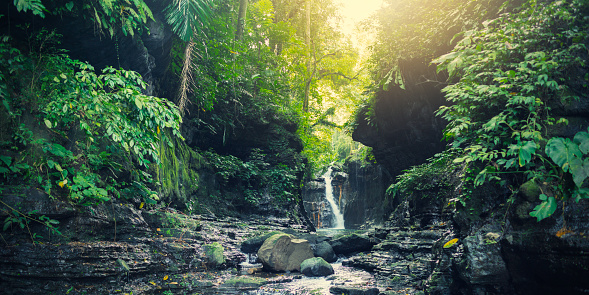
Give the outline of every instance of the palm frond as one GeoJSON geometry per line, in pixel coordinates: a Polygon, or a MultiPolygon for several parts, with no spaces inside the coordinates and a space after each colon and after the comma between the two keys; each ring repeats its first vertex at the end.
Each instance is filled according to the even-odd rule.
{"type": "Polygon", "coordinates": [[[165,10],[167,21],[172,27],[172,29],[183,41],[189,41],[196,32],[202,29],[203,26],[207,23],[210,18],[212,13],[210,0],[174,0],[165,10]]]}

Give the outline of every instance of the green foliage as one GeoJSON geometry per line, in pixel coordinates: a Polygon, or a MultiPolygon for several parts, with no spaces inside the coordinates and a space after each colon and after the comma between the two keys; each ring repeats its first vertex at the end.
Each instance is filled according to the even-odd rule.
{"type": "Polygon", "coordinates": [[[68,11],[73,11],[94,22],[98,29],[107,31],[112,38],[119,29],[126,37],[128,35],[133,36],[138,32],[142,32],[148,20],[153,19],[153,15],[147,4],[142,0],[104,0],[92,1],[88,0],[80,3],[76,2],[68,2],[65,6],[68,11]]]}
{"type": "MultiPolygon", "coordinates": [[[[579,82],[572,73],[586,67],[585,55],[587,50],[589,25],[587,20],[579,17],[587,8],[587,3],[582,1],[560,1],[540,4],[535,1],[529,1],[516,13],[506,13],[495,19],[483,22],[482,28],[466,31],[460,35],[461,39],[451,52],[435,60],[439,70],[445,70],[459,81],[444,88],[446,98],[452,105],[439,108],[437,114],[450,122],[445,131],[446,138],[453,141],[453,146],[462,146],[466,152],[454,162],[482,163],[484,168],[473,165],[474,185],[480,185],[490,180],[500,180],[501,173],[523,173],[528,179],[537,178],[547,182],[559,182],[559,178],[552,172],[551,163],[542,156],[540,147],[547,143],[543,134],[548,126],[564,122],[553,117],[550,106],[562,102],[566,103],[577,98],[574,93],[579,91],[580,84],[587,88],[587,82],[579,82]]],[[[566,139],[551,139],[546,148],[546,152],[565,172],[574,171],[573,177],[578,188],[587,175],[578,144],[584,144],[584,134],[580,134],[575,145],[566,139]]],[[[555,197],[545,197],[532,214],[540,220],[552,214],[555,208],[555,197]]]]}
{"type": "Polygon", "coordinates": [[[9,229],[14,227],[18,227],[21,229],[27,229],[33,243],[37,243],[40,242],[36,239],[44,238],[37,233],[31,232],[30,227],[30,222],[32,221],[40,224],[47,228],[48,232],[50,233],[61,235],[61,233],[58,228],[59,221],[48,217],[44,215],[39,215],[37,210],[33,210],[27,213],[22,212],[1,201],[0,203],[5,207],[1,209],[7,216],[4,221],[3,228],[4,233],[9,229]]]}
{"type": "MultiPolygon", "coordinates": [[[[546,146],[545,152],[552,160],[556,164],[566,173],[570,173],[575,184],[575,187],[572,191],[572,197],[577,203],[580,199],[589,198],[589,189],[583,187],[584,182],[589,176],[589,159],[587,156],[589,153],[589,133],[585,132],[578,132],[574,137],[573,141],[571,141],[567,138],[554,137],[549,140],[546,146]]],[[[546,203],[545,199],[543,203],[546,203]]]]}
{"type": "Polygon", "coordinates": [[[44,18],[45,16],[44,12],[42,11],[46,10],[44,6],[41,2],[41,0],[14,0],[14,4],[19,12],[24,11],[22,12],[26,12],[30,10],[34,15],[37,15],[44,18]]]}
{"type": "Polygon", "coordinates": [[[82,205],[92,205],[110,200],[110,194],[121,196],[119,192],[127,192],[126,197],[141,195],[150,200],[157,199],[152,190],[145,185],[153,181],[149,169],[153,164],[160,164],[160,145],[172,146],[175,138],[181,138],[179,127],[181,119],[176,107],[169,101],[141,94],[146,85],[137,73],[107,67],[99,76],[89,64],[72,60],[64,55],[38,53],[31,57],[22,54],[8,43],[9,39],[4,38],[0,46],[0,84],[4,91],[2,112],[8,113],[8,129],[3,131],[3,135],[13,132],[13,138],[1,146],[2,150],[10,149],[12,154],[2,155],[0,166],[0,174],[7,183],[20,178],[42,187],[51,197],[62,196],[82,205]],[[125,171],[131,171],[131,179],[115,179],[125,171]],[[35,119],[18,124],[25,117],[35,119]],[[137,192],[130,195],[129,190],[137,192]]]}
{"type": "Polygon", "coordinates": [[[197,32],[201,31],[211,17],[211,9],[212,3],[208,0],[174,0],[165,10],[167,21],[172,27],[172,30],[184,41],[189,41],[197,32]]]}
{"type": "Polygon", "coordinates": [[[290,202],[294,201],[297,195],[296,170],[289,167],[283,164],[272,165],[267,162],[267,155],[263,154],[260,149],[254,149],[246,162],[234,156],[230,155],[225,156],[219,155],[210,151],[204,152],[203,155],[219,177],[223,184],[234,183],[244,191],[244,200],[236,200],[245,204],[256,205],[264,190],[271,196],[273,201],[277,204],[290,202]]]}
{"type": "Polygon", "coordinates": [[[393,199],[398,196],[412,192],[425,192],[429,191],[433,192],[438,191],[435,196],[446,197],[446,193],[450,186],[451,181],[450,177],[454,171],[458,166],[453,160],[459,152],[455,149],[450,149],[427,160],[430,162],[424,164],[412,167],[397,177],[397,181],[389,186],[386,191],[393,199]]]}
{"type": "Polygon", "coordinates": [[[536,217],[538,222],[550,216],[556,211],[557,205],[555,197],[549,197],[542,193],[539,197],[543,202],[535,207],[533,211],[529,213],[531,217],[536,217]]]}
{"type": "Polygon", "coordinates": [[[453,36],[463,30],[471,29],[484,20],[491,18],[499,12],[505,9],[507,5],[502,5],[504,0],[461,1],[457,0],[386,0],[384,6],[376,13],[375,17],[365,21],[364,27],[369,30],[376,30],[376,42],[372,45],[371,68],[373,80],[377,86],[382,87],[386,90],[389,84],[403,87],[404,83],[402,71],[399,67],[399,60],[422,60],[427,63],[441,53],[440,51],[455,43],[453,36]]]}
{"type": "Polygon", "coordinates": [[[152,161],[159,162],[157,143],[161,140],[168,145],[173,145],[169,137],[161,131],[170,129],[172,136],[181,137],[179,130],[180,116],[175,105],[164,99],[144,95],[140,92],[146,86],[137,73],[108,67],[104,69],[102,75],[96,75],[93,67],[88,64],[70,60],[62,57],[56,57],[51,63],[50,68],[57,71],[42,78],[43,83],[41,89],[46,97],[53,97],[44,109],[44,121],[47,127],[63,134],[76,124],[85,132],[89,145],[93,142],[109,142],[108,149],[133,156],[139,164],[147,167],[152,161]]]}

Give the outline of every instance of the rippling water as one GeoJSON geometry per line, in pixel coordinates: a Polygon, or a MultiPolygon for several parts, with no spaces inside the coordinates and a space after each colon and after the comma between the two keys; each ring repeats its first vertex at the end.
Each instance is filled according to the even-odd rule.
{"type": "Polygon", "coordinates": [[[335,274],[327,277],[310,277],[302,276],[298,273],[288,274],[278,274],[273,276],[277,277],[280,276],[286,280],[293,279],[289,282],[267,284],[259,289],[245,294],[267,295],[280,294],[330,294],[329,289],[331,287],[344,285],[348,287],[374,287],[376,283],[373,276],[369,273],[364,271],[342,265],[340,261],[332,264],[335,274]]]}

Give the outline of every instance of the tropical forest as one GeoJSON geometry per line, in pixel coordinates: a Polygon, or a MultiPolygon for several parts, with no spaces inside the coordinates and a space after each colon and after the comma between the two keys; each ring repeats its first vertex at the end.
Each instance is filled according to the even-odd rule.
{"type": "Polygon", "coordinates": [[[468,295],[589,294],[589,0],[5,0],[0,7],[0,294],[100,294],[395,295],[468,295]]]}

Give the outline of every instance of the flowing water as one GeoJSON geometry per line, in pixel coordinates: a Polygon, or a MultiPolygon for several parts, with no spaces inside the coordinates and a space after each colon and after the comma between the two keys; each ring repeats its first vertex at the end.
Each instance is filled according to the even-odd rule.
{"type": "Polygon", "coordinates": [[[326,198],[332,209],[334,216],[335,221],[332,228],[339,229],[345,229],[344,222],[344,218],[339,206],[336,202],[333,194],[332,177],[331,178],[332,169],[330,166],[327,171],[324,175],[326,190],[326,198]]]}
{"type": "Polygon", "coordinates": [[[268,295],[273,294],[319,294],[326,295],[331,294],[329,289],[335,286],[360,287],[372,286],[376,285],[374,278],[371,274],[365,271],[350,267],[343,266],[341,262],[337,262],[332,264],[335,274],[327,277],[308,277],[298,274],[283,274],[279,275],[285,277],[285,282],[265,285],[258,290],[252,292],[248,294],[268,295]],[[293,278],[291,282],[289,278],[293,278]]]}

